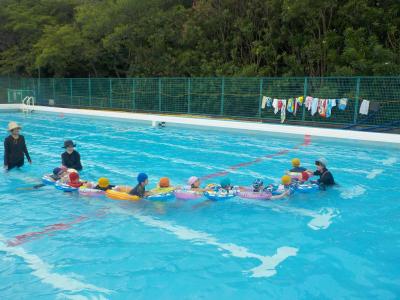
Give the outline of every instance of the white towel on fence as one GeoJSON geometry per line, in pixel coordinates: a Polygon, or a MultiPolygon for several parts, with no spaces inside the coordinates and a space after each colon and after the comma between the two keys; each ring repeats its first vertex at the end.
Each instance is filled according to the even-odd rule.
{"type": "Polygon", "coordinates": [[[264,109],[265,109],[267,102],[267,97],[265,96],[262,97],[262,101],[261,108],[264,109]]]}
{"type": "Polygon", "coordinates": [[[359,113],[364,115],[368,115],[369,107],[369,105],[370,101],[368,100],[363,100],[360,106],[360,108],[359,113]]]}
{"type": "Polygon", "coordinates": [[[282,101],[281,114],[281,123],[284,123],[286,116],[286,112],[287,100],[285,99],[280,100],[282,101]]]}
{"type": "Polygon", "coordinates": [[[311,111],[311,115],[314,116],[318,109],[319,102],[319,98],[313,98],[312,101],[311,111]]]}
{"type": "Polygon", "coordinates": [[[278,105],[278,101],[279,103],[278,99],[274,98],[273,101],[272,106],[274,109],[274,114],[278,114],[277,113],[279,110],[278,105]]]}

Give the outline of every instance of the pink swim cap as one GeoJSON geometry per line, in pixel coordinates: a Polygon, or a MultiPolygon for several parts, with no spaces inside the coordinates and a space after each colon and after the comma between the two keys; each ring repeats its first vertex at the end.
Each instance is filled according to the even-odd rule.
{"type": "Polygon", "coordinates": [[[199,178],[195,176],[193,176],[189,178],[188,181],[188,185],[191,185],[195,183],[199,178]]]}

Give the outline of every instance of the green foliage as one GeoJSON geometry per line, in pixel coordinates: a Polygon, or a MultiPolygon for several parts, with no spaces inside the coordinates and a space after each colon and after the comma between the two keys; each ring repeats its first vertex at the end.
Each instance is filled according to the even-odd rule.
{"type": "Polygon", "coordinates": [[[129,76],[316,76],[341,75],[398,75],[400,71],[400,1],[394,0],[237,0],[69,0],[3,0],[0,9],[0,74],[37,76],[39,68],[42,76],[74,77],[129,76]]]}

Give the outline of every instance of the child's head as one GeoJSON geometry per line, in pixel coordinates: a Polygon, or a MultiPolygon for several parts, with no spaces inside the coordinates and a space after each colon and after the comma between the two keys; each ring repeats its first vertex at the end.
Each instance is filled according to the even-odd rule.
{"type": "Polygon", "coordinates": [[[292,161],[292,166],[295,167],[299,167],[301,163],[299,158],[293,158],[292,161]]]}
{"type": "Polygon", "coordinates": [[[160,178],[159,183],[159,187],[161,188],[165,188],[170,187],[170,182],[168,177],[162,177],[164,178],[160,178]]]}
{"type": "Polygon", "coordinates": [[[223,189],[230,189],[231,187],[231,182],[229,178],[223,178],[222,180],[221,178],[220,185],[223,189]]]}
{"type": "Polygon", "coordinates": [[[138,183],[145,186],[146,185],[148,184],[148,175],[144,173],[139,173],[137,177],[138,183]]]}
{"type": "Polygon", "coordinates": [[[288,175],[284,175],[283,177],[282,175],[281,182],[282,184],[286,186],[290,185],[291,183],[291,177],[288,175]]]}
{"type": "Polygon", "coordinates": [[[79,182],[80,176],[79,178],[79,174],[74,172],[75,173],[70,173],[69,175],[69,179],[71,183],[75,183],[79,182]]]}
{"type": "Polygon", "coordinates": [[[71,154],[74,150],[74,146],[75,148],[76,146],[73,142],[72,140],[66,140],[65,142],[64,140],[64,144],[63,148],[66,149],[67,153],[71,154]]]}
{"type": "Polygon", "coordinates": [[[62,168],[58,167],[57,167],[53,169],[53,175],[57,176],[61,176],[63,172],[64,172],[62,168]]]}
{"type": "Polygon", "coordinates": [[[261,179],[257,179],[253,182],[252,186],[254,190],[254,191],[258,191],[262,190],[262,189],[264,185],[262,180],[261,179]]]}
{"type": "Polygon", "coordinates": [[[308,172],[307,171],[303,171],[302,173],[301,171],[300,180],[302,181],[306,181],[308,180],[310,176],[308,172]]]}
{"type": "Polygon", "coordinates": [[[107,188],[110,184],[109,179],[104,177],[100,177],[102,178],[99,178],[98,182],[98,186],[101,188],[107,188]]]}
{"type": "Polygon", "coordinates": [[[199,188],[200,186],[200,179],[198,177],[194,176],[193,176],[188,179],[188,185],[192,188],[199,188]]]}
{"type": "Polygon", "coordinates": [[[318,170],[320,171],[324,171],[322,170],[326,169],[327,164],[327,160],[323,158],[321,158],[315,161],[315,165],[316,165],[318,170]]]}

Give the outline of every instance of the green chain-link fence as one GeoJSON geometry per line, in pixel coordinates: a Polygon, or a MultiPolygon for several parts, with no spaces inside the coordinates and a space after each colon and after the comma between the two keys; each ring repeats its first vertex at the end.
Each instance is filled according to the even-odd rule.
{"type": "Polygon", "coordinates": [[[273,108],[262,108],[263,97],[274,99],[287,99],[308,96],[321,99],[348,99],[346,109],[340,111],[337,106],[333,108],[330,117],[322,116],[318,113],[312,115],[304,105],[299,108],[296,114],[286,112],[286,122],[313,122],[321,124],[336,124],[340,125],[361,123],[368,125],[378,125],[399,122],[400,118],[400,77],[305,77],[283,78],[238,78],[234,77],[204,78],[171,78],[40,78],[0,78],[0,100],[8,99],[9,102],[19,102],[8,95],[16,90],[32,90],[36,99],[36,103],[42,105],[53,105],[63,107],[84,108],[182,114],[192,114],[265,120],[280,120],[281,116],[280,112],[275,114],[273,108]],[[360,106],[363,100],[370,100],[370,110],[367,116],[359,114],[360,106]]]}

